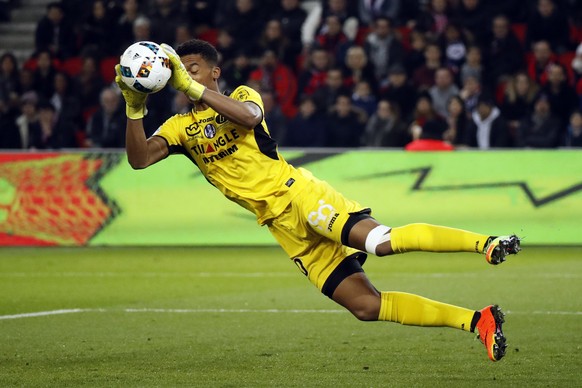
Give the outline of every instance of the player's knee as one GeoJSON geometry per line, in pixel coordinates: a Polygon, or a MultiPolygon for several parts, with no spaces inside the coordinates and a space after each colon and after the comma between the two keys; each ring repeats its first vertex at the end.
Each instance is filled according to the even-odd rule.
{"type": "Polygon", "coordinates": [[[378,320],[380,305],[375,301],[371,301],[366,303],[360,304],[349,309],[350,311],[358,320],[363,321],[374,321],[378,320]]]}
{"type": "Polygon", "coordinates": [[[394,254],[390,241],[386,241],[376,247],[376,256],[380,256],[380,257],[394,254]]]}

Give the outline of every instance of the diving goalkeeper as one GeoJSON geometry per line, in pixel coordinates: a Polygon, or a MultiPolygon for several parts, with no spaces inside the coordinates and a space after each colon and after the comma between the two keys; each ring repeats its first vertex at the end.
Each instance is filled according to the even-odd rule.
{"type": "Polygon", "coordinates": [[[500,264],[509,255],[520,251],[520,239],[516,236],[490,236],[447,227],[416,223],[398,227],[390,227],[382,224],[372,217],[371,210],[347,198],[303,168],[294,168],[280,155],[265,123],[263,106],[259,93],[242,84],[228,96],[221,94],[217,82],[221,73],[216,49],[205,41],[191,40],[178,46],[176,51],[166,44],[161,45],[170,58],[172,70],[171,85],[188,96],[193,106],[191,112],[172,116],[147,139],[142,121],[146,113],[146,95],[131,90],[121,80],[120,68],[116,66],[116,80],[126,101],[127,126],[126,131],[126,147],[129,164],[135,169],[142,169],[162,160],[171,154],[182,154],[198,167],[208,181],[230,199],[256,215],[259,224],[266,226],[299,269],[320,291],[363,321],[391,321],[406,325],[451,327],[469,332],[477,332],[492,362],[500,360],[505,354],[506,340],[502,330],[504,315],[496,304],[477,311],[435,301],[409,293],[377,291],[361,268],[368,254],[380,256],[416,251],[447,252],[473,252],[483,254],[489,264],[500,264]]]}

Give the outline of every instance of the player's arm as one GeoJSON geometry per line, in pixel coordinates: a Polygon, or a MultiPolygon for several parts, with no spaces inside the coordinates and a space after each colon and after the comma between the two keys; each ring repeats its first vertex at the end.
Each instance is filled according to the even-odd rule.
{"type": "Polygon", "coordinates": [[[224,116],[231,121],[249,128],[253,128],[261,122],[263,118],[263,113],[259,106],[252,102],[242,102],[221,94],[209,89],[205,89],[201,95],[200,100],[208,105],[216,111],[224,116]]]}
{"type": "Polygon", "coordinates": [[[183,92],[194,100],[200,100],[231,121],[249,128],[253,128],[261,122],[263,118],[263,113],[259,106],[251,102],[242,102],[208,89],[201,84],[192,79],[178,56],[172,47],[166,44],[162,44],[161,46],[169,57],[172,67],[172,75],[169,81],[174,88],[183,92]]]}
{"type": "Polygon", "coordinates": [[[147,112],[145,102],[148,94],[132,91],[121,79],[121,75],[119,65],[115,68],[117,74],[115,80],[120,88],[126,103],[126,113],[127,117],[126,132],[126,148],[129,164],[135,169],[143,169],[153,164],[166,157],[169,152],[167,144],[162,138],[156,137],[146,139],[143,123],[143,118],[147,112]]]}

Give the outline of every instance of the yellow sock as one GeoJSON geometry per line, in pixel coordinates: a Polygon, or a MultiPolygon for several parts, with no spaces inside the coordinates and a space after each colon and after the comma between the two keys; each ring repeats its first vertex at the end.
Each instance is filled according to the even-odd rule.
{"type": "Polygon", "coordinates": [[[381,304],[378,320],[385,321],[396,322],[406,325],[425,326],[450,327],[472,332],[474,326],[473,319],[475,315],[475,311],[435,301],[419,296],[413,294],[398,292],[381,292],[381,304]]]}
{"type": "Polygon", "coordinates": [[[415,223],[399,227],[394,227],[391,231],[391,244],[392,248],[395,253],[401,253],[411,251],[452,252],[474,252],[483,253],[485,244],[490,236],[475,233],[463,230],[441,226],[419,223],[415,223]]]}

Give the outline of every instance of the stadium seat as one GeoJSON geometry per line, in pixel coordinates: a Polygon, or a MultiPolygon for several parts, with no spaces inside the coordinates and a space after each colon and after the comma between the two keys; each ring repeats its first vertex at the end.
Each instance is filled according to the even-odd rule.
{"type": "Polygon", "coordinates": [[[373,30],[369,27],[365,26],[360,26],[358,29],[355,40],[355,43],[360,46],[364,44],[367,36],[373,30]]]}
{"type": "Polygon", "coordinates": [[[62,64],[61,70],[65,72],[67,74],[72,77],[74,77],[80,74],[82,67],[82,58],[80,57],[73,57],[66,59],[62,64]]]}
{"type": "Polygon", "coordinates": [[[218,40],[218,29],[212,28],[210,28],[205,31],[199,34],[198,39],[201,39],[206,41],[213,45],[216,45],[218,40]]]}
{"type": "Polygon", "coordinates": [[[527,31],[527,24],[523,23],[514,23],[510,26],[513,32],[522,45],[522,46],[526,47],[525,46],[527,31]]]}
{"type": "Polygon", "coordinates": [[[115,78],[115,71],[114,69],[116,64],[120,62],[118,57],[106,57],[100,61],[100,73],[105,83],[112,83],[115,78]]]}
{"type": "Polygon", "coordinates": [[[406,51],[409,51],[411,47],[410,40],[410,35],[412,30],[411,28],[406,26],[404,26],[396,28],[396,35],[400,40],[403,46],[406,51]]]}

